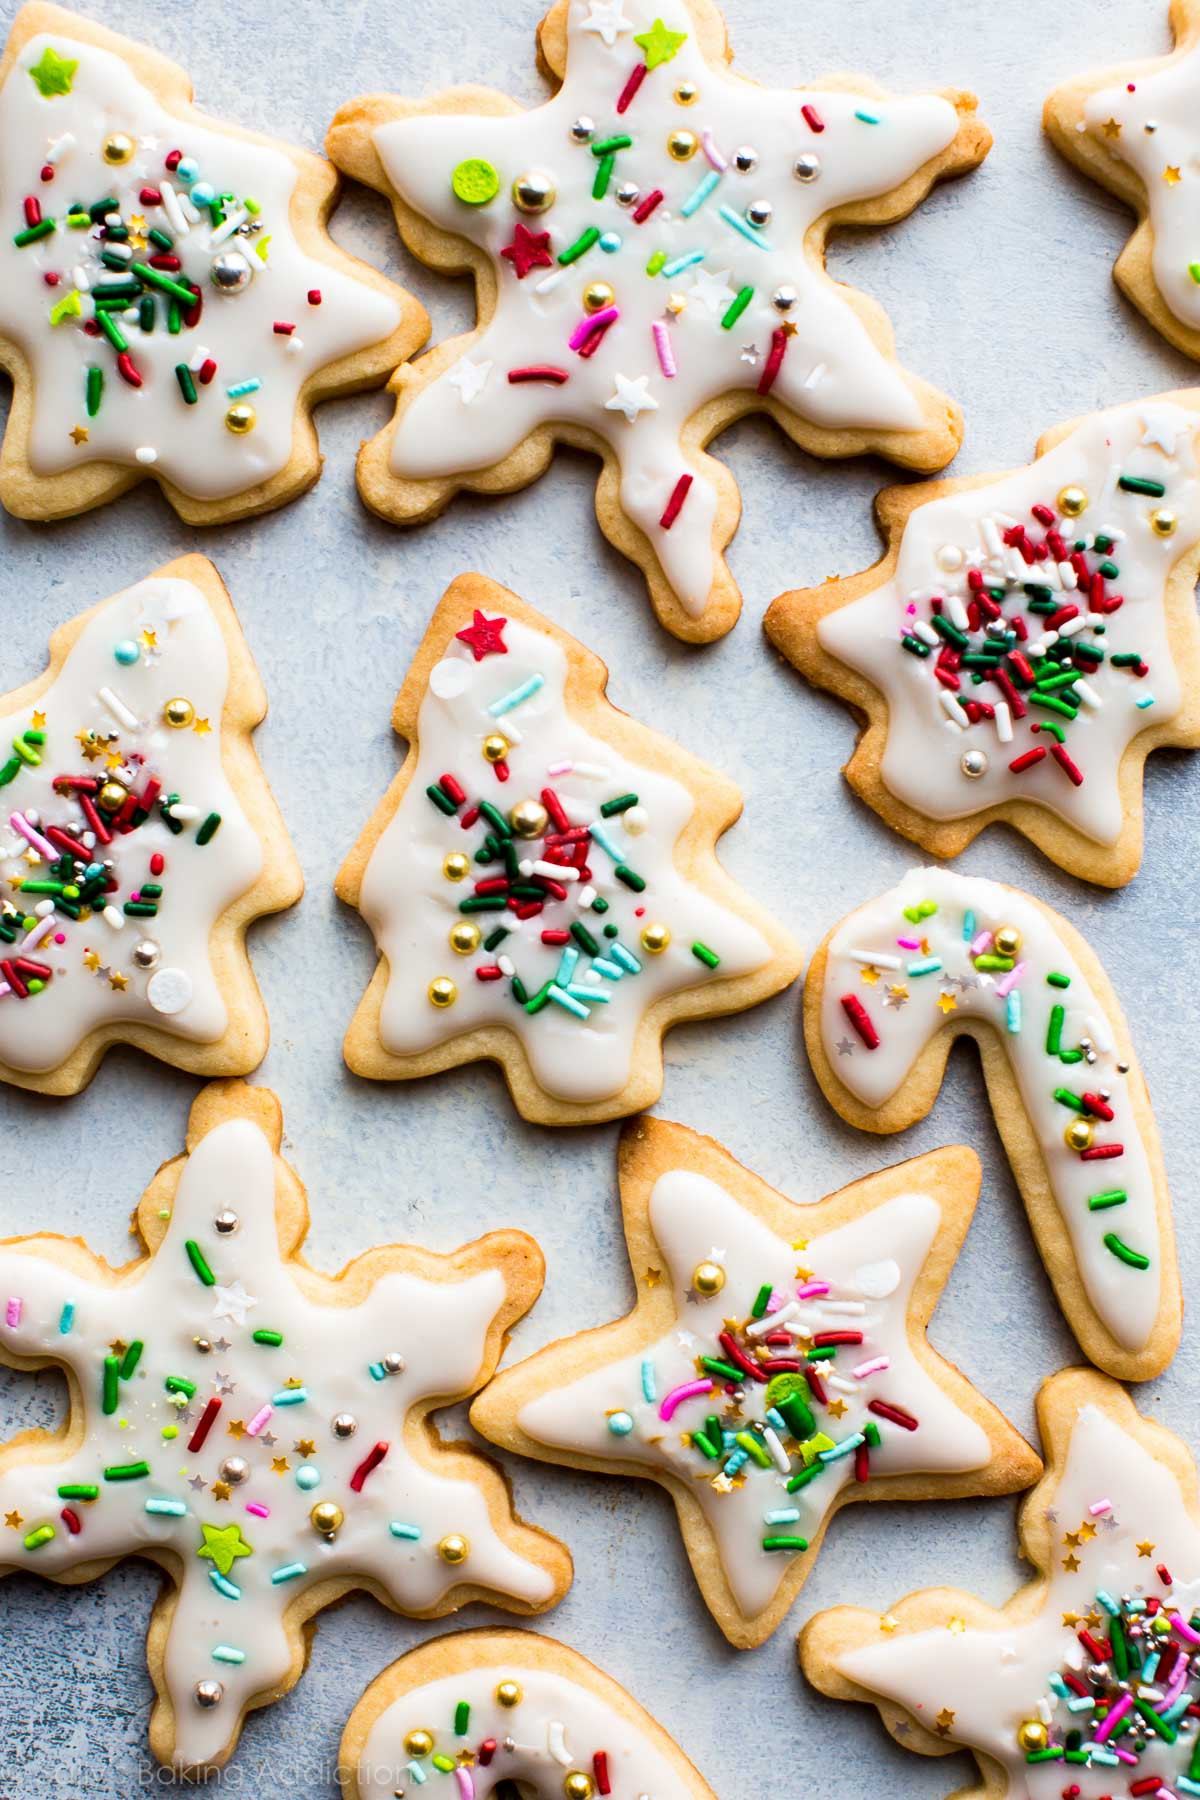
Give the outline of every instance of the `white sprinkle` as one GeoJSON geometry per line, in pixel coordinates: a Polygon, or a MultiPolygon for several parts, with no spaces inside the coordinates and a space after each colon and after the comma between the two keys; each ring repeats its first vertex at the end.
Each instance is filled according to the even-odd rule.
{"type": "Polygon", "coordinates": [[[912,633],[929,646],[936,647],[939,643],[939,636],[935,629],[924,620],[914,620],[911,627],[912,633]]]}
{"type": "Polygon", "coordinates": [[[211,353],[206,346],[199,347],[187,365],[191,373],[197,373],[209,358],[211,353]]]}
{"type": "Polygon", "coordinates": [[[1085,1021],[1085,1027],[1097,1050],[1102,1054],[1108,1054],[1112,1052],[1115,1046],[1114,1041],[1106,1020],[1088,1016],[1085,1021]]]}
{"type": "Polygon", "coordinates": [[[49,165],[54,166],[66,152],[75,146],[76,140],[73,134],[68,132],[61,136],[52,143],[46,152],[43,160],[49,165]]]}
{"type": "Polygon", "coordinates": [[[1087,681],[1077,678],[1074,684],[1076,690],[1081,700],[1091,709],[1099,709],[1103,703],[1099,694],[1087,681]]]}
{"type": "Polygon", "coordinates": [[[1002,559],[1004,548],[1001,535],[993,519],[986,516],[981,520],[981,531],[990,556],[1002,559]]]}
{"type": "Polygon", "coordinates": [[[851,959],[865,965],[894,970],[902,968],[902,959],[887,952],[874,952],[866,950],[851,949],[845,952],[851,959]]]}
{"type": "Polygon", "coordinates": [[[961,629],[965,630],[969,628],[969,618],[967,609],[958,595],[947,595],[944,600],[946,610],[952,622],[961,629]]]}
{"type": "Polygon", "coordinates": [[[511,979],[515,973],[515,966],[510,957],[501,954],[497,959],[497,965],[505,976],[511,979]]]}
{"type": "Polygon", "coordinates": [[[238,211],[227,216],[220,226],[214,230],[210,238],[210,249],[219,247],[229,239],[249,217],[247,210],[243,208],[238,211]]]}
{"type": "Polygon", "coordinates": [[[834,1374],[825,1376],[825,1385],[843,1393],[850,1394],[858,1392],[856,1384],[842,1376],[834,1374]]]}
{"type": "Polygon", "coordinates": [[[577,897],[580,907],[585,909],[589,908],[596,897],[596,888],[589,884],[579,890],[577,897]]]}
{"type": "Polygon", "coordinates": [[[182,213],[191,223],[198,223],[203,216],[187,194],[181,193],[178,197],[178,203],[182,213]]]}
{"type": "Polygon", "coordinates": [[[580,877],[578,869],[564,866],[539,859],[530,865],[530,873],[569,884],[578,881],[580,877]]]}
{"type": "Polygon", "coordinates": [[[1064,589],[1072,591],[1077,588],[1078,580],[1076,572],[1072,564],[1068,562],[1061,562],[1057,566],[1059,576],[1064,589]]]}
{"type": "Polygon", "coordinates": [[[867,1310],[864,1301],[842,1300],[823,1300],[820,1304],[820,1309],[823,1315],[849,1316],[863,1316],[867,1310]]]}
{"type": "Polygon", "coordinates": [[[1010,743],[1013,739],[1013,730],[1010,705],[1004,701],[995,702],[995,724],[998,738],[1001,743],[1010,743]]]}
{"type": "Polygon", "coordinates": [[[775,1328],[796,1315],[800,1310],[798,1301],[793,1300],[778,1310],[750,1323],[746,1328],[748,1336],[759,1336],[775,1328]]]}
{"type": "Polygon", "coordinates": [[[170,183],[166,181],[159,182],[159,188],[164,208],[173,231],[178,235],[187,235],[191,227],[181,209],[179,199],[170,183]]]}
{"type": "Polygon", "coordinates": [[[576,762],[573,766],[573,772],[588,778],[599,779],[608,779],[610,772],[607,767],[598,764],[583,762],[576,762]]]}
{"type": "Polygon", "coordinates": [[[139,446],[135,451],[135,458],[140,465],[151,465],[157,462],[158,451],[153,446],[139,446]]]}
{"type": "Polygon", "coordinates": [[[125,917],[115,905],[109,904],[103,910],[103,916],[107,924],[114,930],[122,930],[126,922],[125,917]]]}
{"type": "Polygon", "coordinates": [[[569,1766],[573,1759],[565,1744],[565,1725],[560,1721],[549,1721],[547,1727],[547,1747],[550,1755],[562,1766],[569,1766]]]}
{"type": "Polygon", "coordinates": [[[1067,621],[1059,627],[1059,636],[1065,638],[1071,637],[1088,628],[1089,621],[1086,615],[1082,615],[1074,619],[1067,621]]]}
{"type": "Polygon", "coordinates": [[[791,1473],[791,1467],[789,1459],[777,1434],[770,1426],[765,1426],[763,1433],[764,1443],[780,1473],[786,1475],[791,1473]]]}
{"type": "Polygon", "coordinates": [[[109,712],[127,729],[132,731],[138,727],[139,721],[137,717],[110,687],[101,687],[97,696],[109,712]]]}
{"type": "Polygon", "coordinates": [[[961,729],[966,730],[970,724],[970,720],[960,702],[952,692],[944,688],[939,690],[939,700],[950,722],[961,729]]]}
{"type": "Polygon", "coordinates": [[[183,803],[176,803],[169,808],[170,816],[176,820],[185,824],[193,822],[201,816],[199,807],[183,803]]]}
{"type": "Polygon", "coordinates": [[[569,272],[566,268],[550,272],[534,284],[534,291],[540,294],[552,291],[562,282],[569,272]]]}

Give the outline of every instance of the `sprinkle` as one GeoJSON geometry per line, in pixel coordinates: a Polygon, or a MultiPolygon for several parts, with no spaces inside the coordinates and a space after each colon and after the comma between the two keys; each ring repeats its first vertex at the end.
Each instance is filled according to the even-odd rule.
{"type": "Polygon", "coordinates": [[[748,241],[765,250],[770,250],[772,246],[759,230],[751,225],[744,217],[728,206],[722,205],[718,210],[721,218],[748,241]]]}
{"type": "Polygon", "coordinates": [[[214,1569],[209,1569],[209,1579],[213,1586],[226,1598],[237,1600],[241,1598],[241,1590],[234,1583],[214,1569]]]}
{"type": "Polygon", "coordinates": [[[23,1539],[23,1545],[25,1549],[32,1552],[36,1550],[53,1539],[56,1535],[54,1527],[47,1523],[33,1529],[23,1539]]]}
{"type": "Polygon", "coordinates": [[[880,1041],[878,1033],[858,996],[851,994],[841,996],[840,1003],[842,1009],[861,1040],[870,1051],[878,1048],[880,1041]]]}
{"type": "Polygon", "coordinates": [[[641,1382],[643,1397],[649,1403],[655,1403],[657,1392],[653,1360],[649,1358],[644,1358],[641,1365],[641,1382]]]}
{"type": "Polygon", "coordinates": [[[147,1514],[174,1517],[182,1517],[187,1515],[188,1509],[185,1501],[162,1497],[151,1497],[144,1502],[144,1510],[147,1514]]]}
{"type": "Polygon", "coordinates": [[[682,1383],[665,1396],[659,1407],[659,1417],[669,1423],[678,1407],[687,1399],[711,1392],[714,1384],[709,1378],[682,1383]]]}
{"type": "Polygon", "coordinates": [[[502,716],[538,692],[544,683],[544,676],[535,673],[518,687],[489,705],[488,712],[493,718],[502,716]]]}
{"type": "Polygon", "coordinates": [[[530,365],[510,370],[507,376],[509,383],[514,385],[532,382],[547,382],[554,385],[561,385],[569,379],[568,371],[549,365],[530,365]]]}
{"type": "Polygon", "coordinates": [[[654,320],[651,327],[657,356],[660,368],[664,376],[669,379],[676,377],[677,369],[672,346],[669,329],[662,320],[654,320]]]}
{"type": "Polygon", "coordinates": [[[278,1585],[308,1573],[307,1566],[299,1560],[273,1571],[270,1578],[273,1585],[278,1585]]]}
{"type": "Polygon", "coordinates": [[[220,1398],[213,1396],[208,1401],[187,1447],[190,1452],[195,1452],[202,1448],[211,1430],[222,1404],[220,1398]]]}
{"type": "Polygon", "coordinates": [[[7,1328],[14,1329],[20,1324],[23,1308],[23,1300],[19,1297],[9,1297],[6,1306],[5,1321],[7,1328]]]}
{"type": "Polygon", "coordinates": [[[1107,1249],[1125,1265],[1141,1270],[1150,1268],[1150,1259],[1126,1245],[1116,1233],[1105,1233],[1102,1241],[1107,1249]]]}
{"type": "Polygon", "coordinates": [[[558,254],[557,261],[562,265],[566,266],[576,261],[599,240],[600,232],[597,227],[589,226],[572,244],[558,254]]]}
{"type": "Polygon", "coordinates": [[[660,529],[669,530],[679,515],[693,482],[694,476],[689,472],[681,475],[677,481],[659,521],[660,529]]]}
{"type": "Polygon", "coordinates": [[[246,1653],[242,1650],[222,1644],[214,1647],[211,1654],[214,1660],[233,1665],[239,1665],[245,1661],[246,1653]]]}
{"type": "Polygon", "coordinates": [[[118,1482],[143,1478],[150,1474],[149,1464],[143,1460],[126,1464],[111,1465],[103,1469],[103,1478],[107,1481],[118,1482]]]}
{"type": "Polygon", "coordinates": [[[392,1521],[389,1525],[389,1530],[392,1536],[398,1539],[410,1541],[418,1541],[421,1536],[421,1530],[418,1526],[397,1521],[392,1521]]]}
{"type": "Polygon", "coordinates": [[[721,172],[711,167],[680,207],[681,216],[688,219],[702,206],[704,202],[719,184],[721,177],[721,172]]]}
{"type": "Polygon", "coordinates": [[[367,1478],[384,1459],[388,1453],[389,1445],[386,1441],[378,1441],[359,1464],[352,1475],[349,1484],[353,1492],[360,1493],[367,1478]]]}
{"type": "Polygon", "coordinates": [[[216,1279],[199,1246],[193,1239],[187,1239],[184,1246],[188,1257],[193,1269],[201,1282],[206,1286],[214,1286],[216,1279]]]}
{"type": "Polygon", "coordinates": [[[719,956],[706,945],[699,941],[695,941],[691,946],[691,952],[694,957],[710,969],[718,968],[720,961],[719,956]]]}

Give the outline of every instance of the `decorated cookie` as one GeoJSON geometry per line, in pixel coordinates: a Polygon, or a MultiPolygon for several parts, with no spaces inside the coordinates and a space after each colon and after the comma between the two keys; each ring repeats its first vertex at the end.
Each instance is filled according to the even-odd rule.
{"type": "Polygon", "coordinates": [[[160,1761],[194,1771],[221,1765],[233,1749],[246,1711],[272,1702],[296,1682],[305,1663],[305,1621],[355,1587],[412,1616],[435,1618],[479,1598],[532,1614],[554,1603],[570,1581],[570,1558],[556,1541],[515,1519],[503,1476],[466,1446],[444,1444],[429,1418],[433,1408],[470,1395],[493,1371],[509,1329],[539,1294],[544,1264],[536,1244],[521,1232],[497,1231],[444,1257],[405,1245],[370,1250],[333,1278],[313,1272],[299,1257],[309,1218],[300,1181],[280,1157],[281,1110],[270,1092],[227,1082],[204,1089],[193,1106],[186,1154],[161,1168],[135,1216],[146,1255],[114,1271],[79,1242],[47,1234],[0,1244],[0,1358],[21,1369],[59,1363],[69,1372],[72,1412],[63,1433],[27,1432],[0,1451],[3,1572],[18,1569],[71,1583],[94,1577],[128,1554],[159,1562],[169,1576],[151,1621],[147,1653],[157,1693],[149,1740],[160,1761]]]}
{"type": "Polygon", "coordinates": [[[689,1558],[707,1604],[727,1638],[740,1648],[760,1644],[779,1624],[811,1570],[827,1525],[838,1507],[860,1498],[927,1499],[1012,1491],[1030,1485],[1041,1465],[1000,1414],[925,1339],[926,1326],[967,1229],[979,1188],[979,1166],[971,1151],[954,1146],[869,1176],[818,1203],[797,1207],[733,1160],[718,1144],[677,1125],[645,1117],[625,1127],[620,1156],[621,1205],[639,1299],[627,1318],[552,1345],[502,1374],[472,1407],[472,1422],[493,1442],[544,1461],[653,1479],[667,1489],[675,1503],[689,1558]]]}
{"type": "Polygon", "coordinates": [[[1200,642],[1193,595],[1200,564],[1200,483],[1197,472],[1200,388],[1112,409],[1043,436],[1035,463],[1001,477],[947,481],[881,493],[876,508],[889,547],[882,561],[860,575],[778,597],[765,617],[768,636],[810,680],[849,701],[866,725],[845,773],[850,784],[892,827],[940,857],[956,856],[990,821],[1002,820],[1019,830],[1065,870],[1089,880],[1119,887],[1136,873],[1142,849],[1142,766],[1158,745],[1200,745],[1200,642]]]}
{"type": "Polygon", "coordinates": [[[910,870],[898,886],[851,913],[827,936],[814,957],[805,993],[805,1030],[810,1059],[826,1097],[849,1123],[877,1133],[904,1129],[931,1111],[954,1040],[963,1035],[976,1039],[993,1112],[1048,1273],[1078,1341],[1092,1360],[1123,1379],[1144,1380],[1162,1371],[1179,1345],[1181,1302],[1167,1181],[1149,1096],[1112,986],[1089,944],[1058,914],[1020,889],[938,868],[910,870]]]}
{"type": "Polygon", "coordinates": [[[931,1756],[969,1748],[979,1765],[979,1785],[957,1791],[968,1799],[1097,1800],[1103,1795],[1200,1794],[1200,1736],[1197,1729],[1200,1631],[1200,1525],[1193,1458],[1178,1437],[1139,1414],[1121,1388],[1094,1372],[1075,1369],[1051,1377],[1038,1395],[1038,1417],[1051,1468],[1020,1510],[1020,1543],[1037,1576],[999,1610],[949,1587],[912,1593],[884,1615],[846,1606],[816,1615],[801,1636],[801,1661],[808,1679],[829,1695],[875,1703],[890,1733],[905,1747],[931,1756]]]}
{"type": "Polygon", "coordinates": [[[1116,262],[1114,276],[1124,293],[1172,344],[1194,358],[1200,358],[1200,0],[1172,0],[1169,14],[1177,43],[1173,55],[1069,81],[1049,95],[1044,112],[1045,128],[1056,145],[1078,167],[1129,204],[1139,215],[1139,226],[1116,262]]]}
{"type": "Polygon", "coordinates": [[[249,739],[266,712],[266,697],[224,586],[211,563],[195,554],[176,560],[54,632],[48,671],[0,701],[0,929],[0,1078],[46,1093],[72,1094],[88,1083],[110,1044],[129,1043],[191,1072],[210,1076],[248,1073],[266,1054],[269,1024],[245,951],[246,928],[258,917],[291,906],[303,891],[299,865],[249,739]]]}
{"type": "Polygon", "coordinates": [[[191,85],[183,71],[162,56],[63,9],[34,0],[17,15],[0,68],[0,177],[7,223],[0,249],[0,363],[14,378],[14,399],[0,460],[0,503],[20,517],[55,520],[99,505],[147,478],[155,479],[176,511],[191,524],[222,522],[262,512],[297,497],[317,480],[321,463],[311,409],[321,400],[374,384],[424,340],[429,320],[416,302],[335,244],[324,228],[339,191],[336,173],[320,157],[208,118],[191,106],[191,85]]]}
{"type": "Polygon", "coordinates": [[[482,1629],[441,1636],[411,1651],[373,1681],[352,1713],[341,1742],[339,1772],[345,1800],[416,1800],[429,1776],[455,1774],[454,1800],[479,1800],[513,1790],[497,1784],[512,1783],[537,1800],[585,1800],[716,1800],[711,1789],[665,1731],[621,1686],[575,1651],[531,1631],[482,1629]]]}
{"type": "Polygon", "coordinates": [[[596,656],[501,587],[475,574],[453,583],[436,611],[396,703],[393,725],[411,746],[408,758],[338,876],[337,893],[362,911],[378,942],[380,963],[346,1037],[346,1059],[357,1073],[383,1079],[411,1078],[484,1058],[500,1063],[520,1113],[543,1124],[618,1118],[653,1102],[662,1091],[662,1033],[677,1020],[723,1014],[753,1005],[792,982],[801,964],[794,942],[720,869],[714,842],[741,812],[740,796],[730,781],[615,709],[605,698],[606,669],[596,656]]]}
{"type": "Polygon", "coordinates": [[[703,451],[710,439],[749,410],[765,410],[808,452],[837,457],[873,450],[909,468],[939,469],[954,455],[962,432],[957,408],[894,361],[890,324],[877,303],[825,275],[825,240],[835,226],[889,223],[913,210],[936,180],[974,167],[991,146],[970,94],[891,96],[866,80],[846,79],[802,90],[766,89],[731,73],[723,18],[708,0],[558,0],[539,28],[539,59],[559,91],[530,112],[490,88],[462,87],[420,102],[370,95],[341,109],[326,140],[334,161],[390,198],[405,242],[430,266],[474,273],[479,323],[394,378],[396,417],[360,454],[359,487],[368,506],[403,524],[438,514],[460,488],[499,494],[527,485],[546,469],[556,441],[591,450],[604,459],[596,510],[605,536],[643,569],[660,623],[685,640],[708,641],[731,629],[741,600],[723,556],[741,511],[734,479],[703,451]]]}

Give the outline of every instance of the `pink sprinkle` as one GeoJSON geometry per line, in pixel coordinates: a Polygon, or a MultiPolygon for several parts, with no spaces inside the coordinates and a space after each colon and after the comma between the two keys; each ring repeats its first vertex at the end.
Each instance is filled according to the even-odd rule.
{"type": "Polygon", "coordinates": [[[1200,1645],[1200,1636],[1183,1619],[1179,1613],[1171,1615],[1171,1625],[1186,1641],[1194,1645],[1200,1645]]]}
{"type": "Polygon", "coordinates": [[[898,937],[895,941],[899,947],[909,950],[914,951],[920,950],[922,946],[920,940],[909,938],[898,937]]]}
{"type": "Polygon", "coordinates": [[[830,1290],[829,1284],[820,1280],[808,1282],[796,1289],[797,1298],[802,1300],[812,1298],[820,1297],[828,1294],[830,1290]]]}
{"type": "Polygon", "coordinates": [[[1088,1509],[1090,1516],[1096,1516],[1110,1512],[1112,1508],[1112,1504],[1110,1499],[1106,1498],[1098,1501],[1091,1504],[1088,1509]]]}
{"type": "Polygon", "coordinates": [[[23,1300],[18,1297],[10,1297],[7,1302],[5,1323],[10,1328],[15,1328],[20,1324],[23,1308],[23,1300]]]}
{"type": "Polygon", "coordinates": [[[257,1502],[247,1502],[245,1509],[247,1512],[257,1517],[265,1519],[270,1516],[269,1508],[264,1504],[257,1502]]]}
{"type": "Polygon", "coordinates": [[[1103,1722],[1095,1732],[1095,1741],[1104,1743],[1122,1718],[1133,1706],[1133,1696],[1126,1692],[1111,1709],[1103,1722]]]}
{"type": "Polygon", "coordinates": [[[1136,1766],[1138,1761],[1137,1756],[1115,1745],[1111,1746],[1114,1753],[1120,1760],[1128,1765],[1136,1766]]]}
{"type": "Polygon", "coordinates": [[[662,1401],[659,1408],[660,1419],[670,1422],[678,1406],[688,1399],[712,1391],[714,1385],[711,1379],[706,1378],[682,1384],[671,1391],[662,1401]]]}
{"type": "Polygon", "coordinates": [[[890,1365],[890,1357],[883,1355],[854,1366],[852,1372],[855,1378],[861,1380],[870,1374],[886,1370],[890,1365]]]}
{"type": "Polygon", "coordinates": [[[721,173],[725,172],[728,166],[727,161],[714,144],[711,129],[705,129],[701,135],[701,145],[707,160],[712,168],[721,173]]]}
{"type": "Polygon", "coordinates": [[[459,1765],[455,1771],[459,1792],[460,1800],[473,1800],[476,1792],[473,1777],[469,1769],[459,1765]]]}
{"type": "Polygon", "coordinates": [[[665,377],[672,378],[678,373],[668,328],[662,320],[655,320],[652,324],[652,331],[660,367],[665,377]]]}
{"type": "Polygon", "coordinates": [[[595,313],[588,315],[578,324],[569,341],[569,348],[578,351],[595,332],[612,324],[620,317],[619,309],[614,306],[602,309],[595,313]]]}
{"type": "Polygon", "coordinates": [[[265,1404],[254,1416],[246,1427],[247,1434],[251,1436],[258,1436],[273,1414],[273,1407],[269,1404],[265,1404]]]}
{"type": "Polygon", "coordinates": [[[548,766],[547,772],[550,776],[554,777],[571,772],[574,767],[573,761],[561,761],[548,766]]]}
{"type": "Polygon", "coordinates": [[[55,943],[61,945],[67,941],[65,932],[57,932],[54,939],[55,943]]]}
{"type": "Polygon", "coordinates": [[[993,933],[986,929],[977,934],[969,947],[969,953],[973,958],[984,953],[993,942],[993,933]]]}
{"type": "Polygon", "coordinates": [[[27,952],[37,947],[53,931],[57,921],[53,915],[48,915],[34,926],[21,942],[21,951],[27,952]]]}
{"type": "Polygon", "coordinates": [[[54,846],[38,833],[21,812],[17,811],[10,815],[10,826],[21,834],[47,860],[52,862],[58,859],[59,853],[54,846]]]}
{"type": "Polygon", "coordinates": [[[1011,990],[1022,978],[1026,970],[1026,963],[1018,962],[1011,971],[1007,972],[996,984],[994,992],[998,998],[1006,998],[1011,990]]]}

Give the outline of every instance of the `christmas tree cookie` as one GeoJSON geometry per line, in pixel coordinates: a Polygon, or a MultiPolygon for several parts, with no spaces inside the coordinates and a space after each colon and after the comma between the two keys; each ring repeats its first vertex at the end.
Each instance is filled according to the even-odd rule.
{"type": "Polygon", "coordinates": [[[876,510],[889,547],[881,561],[862,574],[778,597],[765,616],[769,638],[815,684],[840,695],[866,723],[845,773],[850,785],[895,829],[939,857],[953,857],[992,821],[1006,821],[1071,874],[1113,887],[1131,880],[1142,858],[1143,762],[1154,747],[1200,745],[1200,638],[1193,595],[1200,566],[1199,388],[1115,408],[1045,434],[1032,465],[997,478],[970,478],[882,492],[876,510]]]}
{"type": "Polygon", "coordinates": [[[22,518],[57,519],[95,507],[148,478],[157,481],[176,512],[191,525],[223,522],[270,510],[311,488],[322,467],[311,410],[318,401],[375,384],[427,335],[428,317],[410,297],[333,243],[325,228],[339,191],[336,173],[321,157],[211,119],[192,107],[189,78],[166,58],[63,9],[34,0],[17,14],[0,67],[0,174],[6,223],[0,247],[0,363],[13,377],[14,397],[0,458],[0,503],[22,518]]]}
{"type": "Polygon", "coordinates": [[[473,273],[479,323],[394,378],[396,417],[359,455],[359,489],[371,509],[400,524],[436,516],[459,489],[507,493],[542,474],[558,441],[594,452],[604,461],[595,504],[604,535],[643,570],[658,619],[680,638],[707,642],[732,628],[741,598],[723,556],[741,512],[735,481],[704,446],[745,412],[764,410],[806,451],[836,457],[875,451],[908,468],[939,469],[954,456],[962,431],[957,408],[895,361],[890,325],[878,303],[826,276],[825,241],[837,226],[887,224],[912,211],[937,180],[975,167],[991,144],[966,93],[896,97],[857,77],[797,90],[764,88],[731,73],[723,19],[710,0],[557,0],[538,31],[539,60],[558,91],[529,112],[494,90],[464,86],[419,102],[372,94],[340,109],[326,140],[333,161],[390,198],[404,242],[431,267],[473,273]]]}
{"type": "Polygon", "coordinates": [[[734,784],[612,707],[603,694],[608,671],[597,657],[494,582],[468,574],[453,582],[436,611],[395,705],[394,726],[411,746],[407,760],[338,876],[337,893],[361,911],[375,935],[381,961],[346,1036],[346,1059],[357,1073],[380,1079],[409,1079],[484,1058],[500,1063],[519,1112],[542,1124],[590,1122],[619,1117],[652,1103],[662,1091],[662,1034],[678,1020],[719,1015],[751,1006],[789,985],[801,967],[794,942],[719,866],[713,844],[741,812],[734,784]]]}
{"type": "Polygon", "coordinates": [[[369,1686],[350,1717],[340,1745],[339,1774],[346,1800],[390,1800],[419,1790],[430,1777],[455,1772],[458,1800],[475,1800],[505,1791],[503,1783],[523,1784],[522,1791],[556,1800],[590,1800],[605,1796],[663,1800],[716,1800],[710,1788],[665,1731],[620,1685],[572,1649],[533,1632],[489,1630],[449,1633],[404,1655],[369,1686]]]}
{"type": "Polygon", "coordinates": [[[234,1082],[206,1087],[192,1107],[187,1153],[158,1170],[135,1215],[145,1255],[113,1270],[78,1241],[48,1234],[0,1243],[0,1358],[19,1369],[61,1364],[70,1376],[71,1414],[63,1433],[28,1432],[0,1449],[1,1566],[72,1583],[98,1576],[127,1554],[159,1562],[168,1577],[149,1626],[148,1657],[157,1697],[150,1724],[150,1745],[162,1763],[194,1773],[221,1766],[234,1747],[246,1712],[281,1697],[302,1674],[313,1614],[357,1587],[409,1616],[436,1618],[481,1598],[532,1614],[561,1598],[571,1574],[563,1546],[515,1518],[504,1477],[474,1450],[441,1441],[430,1412],[475,1391],[495,1369],[509,1328],[536,1300],[544,1266],[536,1244],[521,1232],[497,1231],[446,1256],[398,1244],[368,1251],[334,1277],[316,1273],[299,1256],[309,1219],[302,1186],[279,1154],[283,1121],[273,1094],[234,1082]]]}
{"type": "Polygon", "coordinates": [[[843,1118],[866,1131],[889,1132],[906,1128],[932,1110],[954,1039],[968,1035],[977,1041],[994,1117],[1060,1304],[1088,1357],[1123,1380],[1146,1380],[1162,1371],[1179,1345],[1182,1306],[1167,1180],[1149,1096],[1113,989],[1093,950],[1068,922],[1037,899],[1012,887],[939,868],[910,870],[899,885],[851,913],[826,937],[813,959],[805,991],[805,1030],[810,1059],[824,1093],[843,1118]]]}
{"type": "Polygon", "coordinates": [[[268,1043],[267,1017],[246,955],[245,934],[254,919],[294,904],[304,887],[296,858],[249,738],[266,713],[266,697],[226,591],[212,563],[195,555],[177,559],[54,632],[48,671],[0,700],[0,1058],[0,1078],[44,1093],[69,1094],[88,1084],[108,1046],[128,1042],[178,1067],[207,1076],[247,1073],[263,1059],[268,1043]]]}
{"type": "Polygon", "coordinates": [[[740,1648],[759,1644],[777,1627],[809,1574],[832,1514],[856,1499],[936,1499],[1020,1490],[1035,1479],[1041,1464],[1011,1426],[925,1338],[927,1323],[958,1252],[979,1192],[979,1163],[966,1148],[948,1148],[870,1176],[817,1203],[798,1207],[755,1177],[712,1140],[652,1117],[625,1127],[619,1173],[627,1243],[639,1293],[626,1318],[553,1345],[503,1373],[472,1406],[472,1422],[493,1442],[543,1461],[653,1479],[671,1494],[702,1596],[728,1639],[740,1648]]]}
{"type": "Polygon", "coordinates": [[[1048,96],[1044,112],[1045,127],[1056,147],[1089,176],[1109,189],[1138,213],[1139,223],[1113,268],[1117,284],[1157,330],[1181,351],[1200,360],[1200,0],[1171,0],[1170,19],[1176,41],[1172,55],[1068,81],[1048,96]]]}
{"type": "Polygon", "coordinates": [[[849,1606],[817,1614],[801,1636],[801,1662],[808,1679],[832,1697],[874,1703],[890,1733],[905,1747],[930,1756],[968,1748],[979,1766],[978,1785],[957,1790],[965,1799],[1098,1800],[1100,1796],[1200,1793],[1200,1664],[1200,1520],[1193,1458],[1178,1437],[1140,1414],[1117,1385],[1092,1371],[1068,1370],[1048,1379],[1038,1397],[1038,1416],[1051,1467],[1020,1510],[1020,1546],[1037,1575],[1001,1609],[949,1587],[912,1593],[884,1615],[849,1606]]]}

